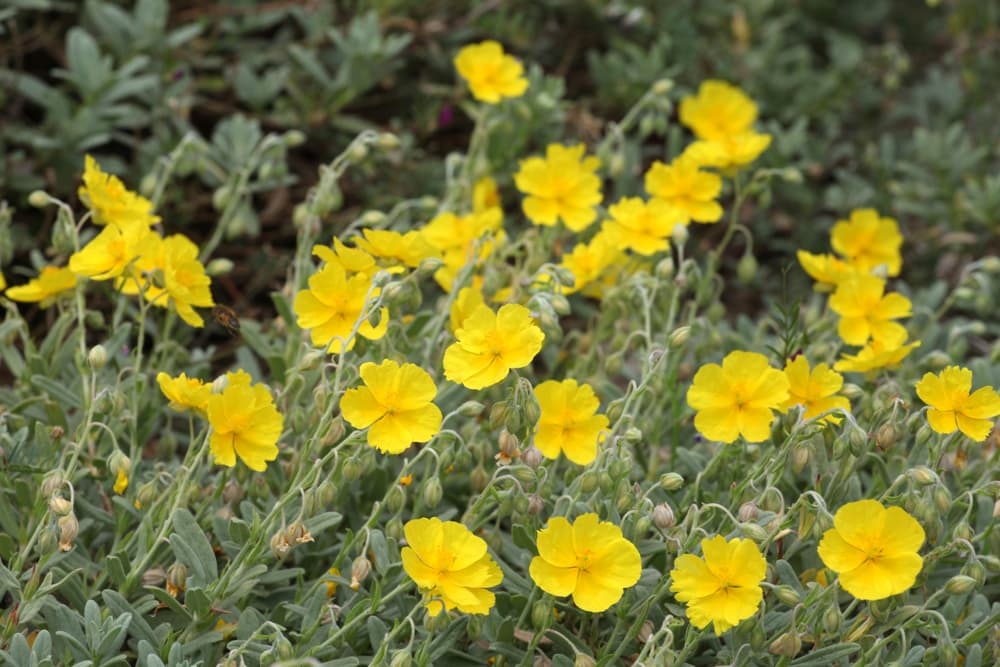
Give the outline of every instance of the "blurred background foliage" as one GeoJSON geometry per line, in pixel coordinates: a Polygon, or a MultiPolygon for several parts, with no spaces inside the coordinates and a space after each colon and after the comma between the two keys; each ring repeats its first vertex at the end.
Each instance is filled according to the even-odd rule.
{"type": "MultiPolygon", "coordinates": [[[[249,178],[248,192],[216,254],[232,258],[239,267],[228,282],[229,299],[250,308],[282,281],[280,257],[294,246],[292,207],[317,180],[317,170],[366,127],[398,133],[404,148],[385,163],[362,165],[341,183],[343,199],[331,207],[331,234],[369,208],[388,208],[402,199],[442,193],[448,152],[464,149],[472,124],[462,105],[470,102],[450,63],[461,44],[494,37],[529,66],[533,83],[529,95],[514,103],[524,124],[495,136],[489,153],[503,187],[518,159],[563,136],[592,143],[661,77],[676,81],[675,99],[711,76],[737,82],[760,104],[762,127],[777,137],[760,166],[798,167],[802,182],[775,182],[762,208],[744,213],[755,234],[761,281],[775,280],[799,247],[822,252],[830,225],[856,207],[871,206],[898,218],[905,233],[908,279],[915,284],[955,277],[966,258],[979,256],[1000,219],[1000,86],[1000,3],[995,0],[796,0],[675,0],[517,0],[470,2],[435,0],[217,2],[8,0],[0,11],[0,198],[7,201],[12,234],[0,252],[3,265],[36,249],[31,263],[42,264],[54,212],[28,208],[25,198],[35,188],[72,200],[86,151],[135,188],[187,136],[192,149],[182,151],[159,209],[169,224],[198,240],[209,236],[221,211],[211,194],[238,172],[266,133],[300,130],[306,139],[296,148],[270,150],[249,178]]],[[[613,195],[641,192],[643,172],[653,160],[676,154],[683,136],[673,116],[654,106],[616,149],[625,161],[613,195]]],[[[758,290],[750,284],[742,295],[753,301],[758,290]]]]}

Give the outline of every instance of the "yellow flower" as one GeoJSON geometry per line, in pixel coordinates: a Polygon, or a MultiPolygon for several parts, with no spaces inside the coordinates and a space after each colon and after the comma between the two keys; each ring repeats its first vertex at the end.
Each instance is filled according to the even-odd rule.
{"type": "MultiPolygon", "coordinates": [[[[850,411],[850,403],[846,397],[835,395],[843,387],[843,377],[825,364],[819,364],[810,371],[810,366],[804,355],[800,355],[793,360],[786,363],[784,373],[789,382],[789,398],[780,406],[781,412],[786,412],[795,405],[805,406],[803,418],[810,419],[830,410],[839,408],[845,411],[850,411]]],[[[823,418],[823,423],[840,424],[841,418],[832,414],[823,418]]]]}
{"type": "Polygon", "coordinates": [[[4,290],[7,288],[7,284],[6,279],[1,270],[0,273],[0,291],[4,290]]]}
{"type": "Polygon", "coordinates": [[[504,53],[502,45],[493,40],[487,40],[476,44],[468,45],[462,48],[454,59],[454,64],[458,72],[467,82],[474,97],[478,100],[492,104],[496,104],[504,98],[513,98],[523,95],[529,84],[523,73],[523,66],[517,59],[504,53]]]}
{"type": "Polygon", "coordinates": [[[199,413],[204,414],[211,391],[211,386],[196,378],[188,378],[184,372],[174,379],[165,372],[159,372],[156,377],[160,389],[169,402],[169,407],[179,412],[185,412],[192,409],[199,413]]]}
{"type": "Polygon", "coordinates": [[[497,185],[493,178],[487,176],[479,179],[474,184],[472,197],[473,209],[476,213],[492,208],[501,207],[501,200],[497,185]]]}
{"type": "Polygon", "coordinates": [[[206,411],[211,428],[210,445],[214,461],[228,467],[234,467],[237,455],[250,469],[260,472],[265,470],[267,462],[275,460],[278,454],[277,442],[283,430],[283,417],[276,408],[269,388],[262,384],[252,385],[240,380],[241,376],[229,372],[226,377],[232,379],[221,392],[211,394],[207,400],[206,411]]]}
{"type": "Polygon", "coordinates": [[[701,629],[713,622],[715,634],[720,634],[755,614],[762,599],[761,583],[766,573],[766,561],[752,540],[739,538],[728,541],[720,535],[701,540],[702,559],[689,553],[678,556],[670,573],[672,590],[677,600],[686,604],[688,618],[696,628],[701,629]]]}
{"type": "Polygon", "coordinates": [[[520,169],[514,176],[515,183],[519,191],[526,195],[522,205],[525,215],[535,224],[551,226],[561,219],[569,229],[579,232],[588,227],[597,217],[596,207],[601,201],[601,179],[595,174],[601,162],[597,157],[584,157],[585,147],[581,144],[570,147],[551,143],[547,148],[545,159],[534,155],[520,162],[520,169]]]}
{"type": "Polygon", "coordinates": [[[668,165],[656,160],[645,175],[645,189],[653,199],[664,201],[682,213],[681,222],[713,223],[721,219],[723,212],[721,205],[716,201],[721,192],[722,180],[719,175],[702,170],[700,164],[689,157],[679,157],[668,165]]]}
{"type": "Polygon", "coordinates": [[[727,173],[749,164],[762,154],[769,146],[772,139],[771,135],[752,131],[748,131],[738,134],[728,136],[722,139],[710,141],[705,140],[695,141],[686,148],[681,157],[690,159],[703,166],[715,167],[727,173]]]}
{"type": "Polygon", "coordinates": [[[54,302],[59,295],[74,289],[78,281],[77,276],[67,267],[44,266],[37,277],[22,285],[8,288],[5,293],[8,298],[14,301],[29,303],[40,302],[42,307],[46,307],[54,302]]]}
{"type": "Polygon", "coordinates": [[[971,393],[973,376],[971,370],[955,366],[948,366],[940,374],[926,373],[916,385],[916,392],[923,402],[929,406],[927,413],[928,423],[934,431],[943,434],[949,434],[959,430],[974,441],[984,441],[994,426],[992,419],[1000,414],[1000,395],[991,387],[982,387],[971,393]]]}
{"type": "Polygon", "coordinates": [[[465,321],[471,313],[481,305],[485,304],[483,296],[480,290],[472,285],[461,289],[452,304],[450,311],[450,328],[453,333],[462,327],[465,321]]]}
{"type": "Polygon", "coordinates": [[[906,339],[906,328],[892,320],[909,317],[911,313],[911,301],[899,293],[884,294],[885,281],[873,275],[859,274],[839,283],[829,300],[829,308],[841,316],[838,326],[838,333],[846,343],[854,345],[865,345],[870,338],[892,344],[906,339]]]}
{"type": "Polygon", "coordinates": [[[561,291],[566,295],[586,288],[600,278],[608,268],[623,260],[624,256],[615,243],[608,234],[602,231],[593,237],[589,243],[577,243],[571,252],[562,257],[561,265],[573,274],[575,281],[572,286],[562,286],[561,291]]]}
{"type": "Polygon", "coordinates": [[[739,88],[722,80],[707,80],[702,82],[696,95],[686,97],[681,101],[679,111],[681,123],[690,128],[698,139],[715,141],[744,132],[752,128],[757,116],[757,105],[739,88]]]}
{"type": "Polygon", "coordinates": [[[69,269],[78,276],[84,276],[97,280],[106,280],[119,277],[131,262],[139,256],[139,248],[146,236],[155,233],[143,226],[135,226],[124,228],[114,225],[108,225],[79,251],[72,254],[69,260],[69,269]]]}
{"type": "Polygon", "coordinates": [[[312,254],[320,258],[329,265],[335,265],[341,268],[347,274],[361,274],[370,280],[379,269],[374,256],[362,248],[352,248],[343,243],[340,239],[335,237],[330,247],[318,244],[313,246],[312,254]]]}
{"type": "Polygon", "coordinates": [[[767,358],[757,352],[735,351],[724,357],[722,365],[708,363],[698,370],[687,393],[687,403],[696,410],[694,423],[697,430],[708,439],[731,444],[740,434],[749,442],[760,442],[770,437],[770,429],[775,417],[772,411],[779,408],[789,397],[789,381],[783,372],[769,366],[767,358]]]}
{"type": "Polygon", "coordinates": [[[841,359],[834,364],[834,369],[843,372],[868,372],[882,368],[892,368],[899,364],[914,348],[919,347],[921,343],[917,341],[905,344],[905,337],[901,340],[887,340],[873,339],[853,355],[844,354],[841,359]]]}
{"type": "Polygon", "coordinates": [[[128,472],[121,466],[116,473],[116,480],[113,486],[113,490],[117,495],[122,495],[127,489],[129,482],[128,472]]]}
{"type": "Polygon", "coordinates": [[[502,571],[488,553],[486,542],[473,534],[462,524],[452,521],[443,522],[437,518],[419,518],[407,522],[403,527],[407,545],[401,551],[402,562],[405,571],[424,593],[429,615],[436,616],[443,610],[457,609],[461,612],[472,614],[488,614],[495,603],[495,595],[486,588],[500,584],[503,579],[502,571]]]}
{"type": "Polygon", "coordinates": [[[204,327],[204,319],[194,310],[194,306],[208,308],[215,305],[210,289],[211,281],[198,257],[198,247],[184,235],[177,234],[164,238],[153,232],[145,235],[137,248],[137,260],[131,264],[130,274],[119,277],[117,285],[122,292],[128,294],[140,294],[153,305],[164,308],[173,307],[184,321],[194,327],[204,327]]]}
{"type": "Polygon", "coordinates": [[[495,313],[486,305],[479,306],[467,317],[456,333],[457,341],[446,349],[443,361],[446,378],[472,389],[481,389],[498,383],[507,377],[510,370],[527,366],[541,349],[544,339],[544,333],[533,321],[528,309],[518,304],[506,304],[495,313]]]}
{"type": "Polygon", "coordinates": [[[901,593],[912,587],[924,563],[918,552],[926,536],[920,524],[899,506],[886,508],[874,500],[860,500],[843,505],[834,516],[834,527],[825,532],[818,547],[819,555],[825,565],[838,573],[841,587],[855,597],[864,600],[879,600],[901,593]]]}
{"type": "Polygon", "coordinates": [[[367,362],[361,365],[360,373],[364,386],[347,390],[341,400],[341,411],[345,420],[354,427],[360,429],[368,428],[367,443],[384,453],[401,454],[415,442],[427,442],[439,431],[442,421],[442,413],[433,401],[438,389],[429,374],[415,364],[407,363],[401,365],[395,361],[386,360],[378,364],[367,362]]]}
{"type": "Polygon", "coordinates": [[[757,107],[742,90],[724,81],[708,80],[701,84],[697,95],[684,98],[680,105],[680,121],[691,129],[698,139],[687,148],[683,155],[701,165],[717,167],[726,170],[746,165],[758,157],[770,145],[771,135],[754,132],[752,128],[757,116],[757,107]]]}
{"type": "Polygon", "coordinates": [[[858,274],[859,270],[854,266],[830,254],[814,254],[800,249],[796,255],[804,271],[822,286],[829,287],[834,287],[841,282],[858,274]]]}
{"type": "Polygon", "coordinates": [[[540,407],[540,415],[534,436],[534,444],[545,457],[555,460],[562,451],[570,461],[580,465],[587,465],[596,458],[598,440],[602,431],[607,428],[609,421],[605,415],[595,414],[599,406],[599,400],[589,384],[579,384],[571,378],[561,382],[550,380],[541,383],[534,388],[534,393],[540,407]]]}
{"type": "Polygon", "coordinates": [[[554,517],[549,520],[548,525],[537,532],[537,546],[539,555],[532,559],[529,568],[530,577],[543,591],[556,596],[572,595],[574,603],[582,610],[590,612],[603,612],[619,601],[625,589],[637,584],[641,573],[641,557],[635,546],[623,536],[620,528],[609,522],[601,522],[596,513],[588,513],[578,517],[572,525],[565,517],[554,517]]]}
{"type": "Polygon", "coordinates": [[[502,230],[503,212],[498,206],[460,216],[450,212],[445,212],[436,216],[420,230],[424,240],[436,251],[435,255],[442,259],[444,266],[434,273],[434,278],[445,291],[450,291],[456,276],[471,260],[482,261],[488,258],[498,244],[502,243],[505,237],[502,230]],[[478,254],[473,255],[479,242],[478,254]]]}
{"type": "MultiPolygon", "coordinates": [[[[342,265],[330,262],[309,278],[309,289],[301,291],[296,295],[293,306],[299,327],[309,330],[313,345],[327,348],[330,353],[337,354],[353,349],[357,338],[352,332],[357,327],[356,333],[371,340],[377,340],[386,334],[389,321],[389,311],[384,306],[380,312],[380,321],[375,327],[365,317],[371,284],[370,278],[364,273],[354,274],[349,279],[342,265]]],[[[379,290],[373,288],[370,297],[378,296],[379,290]]]]}
{"type": "Polygon", "coordinates": [[[619,249],[630,249],[641,255],[647,256],[669,249],[669,237],[676,224],[683,224],[684,215],[679,210],[661,200],[654,199],[647,202],[637,197],[627,197],[610,206],[608,211],[611,219],[602,223],[602,230],[619,249]]]}
{"type": "Polygon", "coordinates": [[[159,222],[160,218],[153,214],[153,204],[147,199],[128,190],[116,176],[103,172],[93,157],[86,155],[83,184],[78,191],[80,199],[92,212],[94,222],[99,225],[115,225],[122,228],[139,227],[147,228],[159,222]]]}
{"type": "Polygon", "coordinates": [[[434,255],[434,249],[429,246],[419,231],[412,230],[404,234],[395,231],[385,230],[363,229],[363,237],[356,237],[354,241],[358,248],[372,256],[401,264],[407,267],[414,268],[424,259],[434,255]]]}
{"type": "Polygon", "coordinates": [[[900,250],[902,239],[897,223],[894,219],[880,216],[875,209],[859,209],[851,212],[849,221],[840,220],[834,226],[831,232],[831,245],[836,252],[859,270],[867,273],[879,267],[884,267],[888,276],[899,276],[902,261],[900,250]]]}

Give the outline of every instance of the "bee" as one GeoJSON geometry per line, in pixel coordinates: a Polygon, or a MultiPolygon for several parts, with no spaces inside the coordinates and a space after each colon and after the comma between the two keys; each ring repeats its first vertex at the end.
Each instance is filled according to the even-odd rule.
{"type": "Polygon", "coordinates": [[[212,315],[216,322],[225,329],[233,336],[238,336],[240,333],[240,321],[238,315],[232,308],[222,305],[215,305],[212,310],[212,315]]]}

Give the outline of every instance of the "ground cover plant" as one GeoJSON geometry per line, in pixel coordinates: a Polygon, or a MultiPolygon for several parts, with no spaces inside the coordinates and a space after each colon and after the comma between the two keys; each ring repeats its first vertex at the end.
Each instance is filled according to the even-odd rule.
{"type": "Polygon", "coordinates": [[[830,665],[991,665],[1000,660],[1000,500],[996,294],[1000,148],[994,3],[725,3],[383,3],[363,8],[321,3],[18,2],[0,10],[2,91],[0,409],[0,660],[9,665],[830,665]]]}

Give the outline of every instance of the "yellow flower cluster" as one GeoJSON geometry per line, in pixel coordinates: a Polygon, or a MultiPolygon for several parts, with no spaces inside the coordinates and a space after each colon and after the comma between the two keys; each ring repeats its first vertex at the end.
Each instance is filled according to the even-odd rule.
{"type": "Polygon", "coordinates": [[[86,155],[82,186],[79,190],[80,199],[88,207],[92,221],[103,227],[85,246],[70,256],[67,267],[45,266],[37,277],[24,284],[6,289],[6,296],[19,302],[37,302],[43,307],[50,305],[61,295],[75,289],[81,279],[115,280],[115,287],[126,294],[137,295],[155,306],[174,309],[185,322],[194,327],[204,327],[204,321],[195,309],[215,306],[210,289],[210,279],[198,257],[198,247],[186,237],[178,234],[165,238],[151,228],[162,220],[153,213],[153,203],[126,188],[116,176],[103,172],[94,158],[86,155]]]}
{"type": "Polygon", "coordinates": [[[264,471],[268,462],[275,460],[278,454],[277,442],[283,430],[284,419],[275,406],[270,390],[266,385],[253,383],[250,375],[243,370],[225,373],[220,391],[213,392],[211,386],[196,378],[189,378],[183,373],[174,378],[161,371],[157,376],[157,381],[171,408],[182,412],[191,411],[207,419],[211,428],[209,444],[215,462],[228,467],[235,466],[237,456],[253,471],[264,471]]]}

